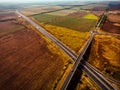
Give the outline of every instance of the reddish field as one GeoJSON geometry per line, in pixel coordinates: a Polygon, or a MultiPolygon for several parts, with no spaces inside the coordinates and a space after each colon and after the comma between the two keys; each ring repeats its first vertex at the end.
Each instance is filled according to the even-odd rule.
{"type": "Polygon", "coordinates": [[[99,16],[103,14],[105,12],[103,11],[91,11],[94,15],[99,16]]]}
{"type": "Polygon", "coordinates": [[[106,7],[102,6],[104,7],[98,6],[95,7],[91,9],[94,11],[105,11],[106,9],[106,7]]]}
{"type": "Polygon", "coordinates": [[[120,14],[108,14],[108,17],[109,21],[113,22],[120,23],[120,14]]]}
{"type": "Polygon", "coordinates": [[[110,10],[120,10],[120,3],[116,4],[112,4],[108,7],[110,7],[110,10]]]}
{"type": "Polygon", "coordinates": [[[102,30],[106,31],[107,32],[113,33],[120,34],[120,26],[116,26],[115,23],[108,21],[106,22],[105,22],[102,28],[102,30]]]}
{"type": "Polygon", "coordinates": [[[2,13],[4,14],[0,14],[0,20],[10,19],[15,18],[17,18],[17,15],[14,13],[2,13]]]}
{"type": "Polygon", "coordinates": [[[61,75],[61,73],[63,69],[64,65],[63,57],[62,57],[48,48],[48,43],[40,36],[34,31],[28,28],[21,24],[22,26],[23,27],[19,30],[12,30],[15,29],[15,25],[17,29],[19,25],[20,24],[16,24],[17,21],[8,21],[4,22],[1,22],[0,25],[0,33],[3,33],[0,38],[0,90],[48,90],[52,89],[54,84],[55,84],[57,78],[58,79],[61,75]],[[5,26],[3,29],[3,25],[5,26]],[[5,33],[6,31],[7,33],[7,34],[5,33]],[[5,25],[6,23],[6,27],[5,25]]]}
{"type": "Polygon", "coordinates": [[[13,33],[22,29],[25,29],[25,27],[21,25],[20,26],[20,22],[19,24],[16,20],[7,20],[9,21],[4,21],[2,22],[1,20],[0,25],[0,29],[1,27],[0,32],[0,37],[1,37],[8,34],[13,33]]]}
{"type": "Polygon", "coordinates": [[[68,16],[81,17],[82,17],[88,13],[86,12],[81,12],[77,11],[79,12],[75,12],[68,15],[68,16]]]}

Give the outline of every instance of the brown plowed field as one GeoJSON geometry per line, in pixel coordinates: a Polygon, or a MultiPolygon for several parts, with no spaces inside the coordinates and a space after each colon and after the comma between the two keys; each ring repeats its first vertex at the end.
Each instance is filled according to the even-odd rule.
{"type": "Polygon", "coordinates": [[[109,21],[113,22],[120,23],[120,14],[108,14],[108,17],[109,21]]]}
{"type": "Polygon", "coordinates": [[[97,7],[93,7],[92,10],[95,11],[105,11],[106,10],[106,6],[100,7],[102,6],[95,6],[97,7]]]}
{"type": "Polygon", "coordinates": [[[17,18],[17,15],[14,13],[2,13],[4,14],[0,14],[0,20],[10,19],[15,18],[17,18]]]}
{"type": "Polygon", "coordinates": [[[79,12],[75,12],[68,15],[68,16],[81,17],[85,16],[87,13],[88,12],[81,12],[77,11],[79,12]]]}
{"type": "Polygon", "coordinates": [[[64,64],[63,59],[61,56],[56,53],[52,53],[52,50],[49,49],[47,45],[49,44],[40,36],[34,31],[23,26],[21,27],[25,27],[20,30],[13,32],[13,28],[14,30],[16,25],[13,21],[6,21],[8,22],[1,22],[0,27],[0,33],[9,31],[10,32],[6,34],[3,34],[0,38],[0,90],[50,90],[52,89],[55,82],[60,76],[63,69],[64,64]],[[4,25],[4,30],[2,30],[3,26],[3,24],[7,23],[6,24],[6,26],[4,25]]]}
{"type": "Polygon", "coordinates": [[[116,26],[115,23],[108,21],[106,22],[105,22],[102,28],[102,30],[106,31],[107,32],[118,34],[120,34],[120,26],[116,26]]]}
{"type": "Polygon", "coordinates": [[[113,4],[109,6],[110,10],[120,10],[120,1],[119,3],[114,5],[115,4],[113,4]]]}
{"type": "Polygon", "coordinates": [[[103,14],[105,12],[103,11],[91,11],[94,15],[99,16],[103,14]]]}

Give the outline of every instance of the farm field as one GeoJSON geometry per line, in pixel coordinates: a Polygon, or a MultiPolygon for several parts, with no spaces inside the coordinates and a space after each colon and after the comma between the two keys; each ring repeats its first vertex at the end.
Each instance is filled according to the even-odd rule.
{"type": "Polygon", "coordinates": [[[104,23],[102,27],[102,30],[106,32],[118,34],[120,34],[120,23],[116,23],[108,21],[104,23]]]}
{"type": "Polygon", "coordinates": [[[6,12],[0,14],[0,23],[1,21],[1,20],[12,19],[17,18],[17,15],[15,13],[11,12],[8,13],[6,12]]]}
{"type": "Polygon", "coordinates": [[[86,5],[78,6],[73,7],[72,9],[79,10],[97,10],[98,11],[105,10],[108,4],[106,3],[107,4],[103,3],[105,4],[100,3],[96,3],[94,4],[90,4],[86,5]]]}
{"type": "Polygon", "coordinates": [[[76,17],[81,18],[79,17],[83,17],[89,13],[89,12],[81,10],[79,11],[77,11],[69,14],[68,16],[76,17]]]}
{"type": "MultiPolygon", "coordinates": [[[[112,22],[119,23],[120,23],[120,14],[114,14],[110,13],[112,14],[108,14],[108,20],[112,22]]],[[[120,11],[119,10],[119,12],[120,12],[120,11]]]]}
{"type": "Polygon", "coordinates": [[[89,31],[93,30],[96,23],[98,19],[95,15],[91,14],[87,14],[86,12],[78,12],[74,13],[76,12],[71,13],[71,10],[68,10],[66,11],[69,11],[69,14],[64,14],[66,16],[57,15],[61,13],[58,12],[62,12],[64,13],[66,10],[61,10],[63,11],[52,12],[52,14],[51,13],[35,15],[32,17],[31,18],[41,26],[44,28],[53,35],[65,44],[74,51],[74,52],[79,54],[82,48],[86,42],[89,37],[90,34],[89,31]],[[82,15],[79,17],[77,16],[82,15]],[[51,15],[53,14],[54,12],[54,15],[51,15]]]}
{"type": "Polygon", "coordinates": [[[76,31],[66,28],[55,26],[47,24],[48,25],[41,23],[39,24],[42,26],[49,32],[61,41],[65,44],[75,52],[79,54],[82,48],[86,42],[89,37],[90,33],[89,35],[89,32],[80,32],[76,31]]]}
{"type": "Polygon", "coordinates": [[[98,19],[98,17],[92,14],[88,14],[83,17],[83,18],[87,19],[91,19],[96,20],[98,19]]]}
{"type": "Polygon", "coordinates": [[[7,10],[1,10],[0,8],[0,14],[11,13],[13,11],[7,10]]]}
{"type": "Polygon", "coordinates": [[[44,22],[42,23],[53,25],[67,28],[82,32],[87,32],[93,29],[97,21],[97,20],[92,19],[90,20],[91,19],[80,18],[69,16],[59,16],[55,15],[57,16],[53,15],[44,14],[41,14],[33,16],[33,18],[40,22],[44,22]]]}
{"type": "Polygon", "coordinates": [[[65,16],[66,16],[72,13],[76,12],[76,10],[69,9],[67,10],[62,10],[49,13],[46,14],[52,15],[65,16]]]}
{"type": "Polygon", "coordinates": [[[37,14],[45,12],[54,11],[54,10],[63,9],[65,7],[59,6],[52,6],[46,5],[42,5],[40,6],[32,6],[24,7],[20,9],[20,12],[24,14],[25,15],[29,15],[27,16],[37,14]]]}
{"type": "Polygon", "coordinates": [[[79,11],[82,11],[80,10],[85,11],[92,14],[96,15],[98,17],[103,14],[103,13],[107,7],[108,6],[106,2],[106,4],[104,3],[105,4],[100,3],[96,3],[98,4],[92,4],[81,6],[77,6],[71,9],[79,11]]]}
{"type": "Polygon", "coordinates": [[[34,90],[41,89],[48,90],[53,89],[57,87],[59,82],[63,82],[63,80],[67,74],[66,75],[66,70],[67,72],[69,71],[71,66],[72,66],[71,61],[59,48],[46,38],[40,34],[36,32],[35,32],[34,28],[25,21],[23,19],[19,18],[19,19],[12,20],[1,22],[0,23],[0,67],[0,90],[9,90],[7,89],[16,90],[34,90]],[[8,27],[6,27],[2,28],[5,23],[8,27]],[[9,31],[8,29],[9,27],[9,31]],[[64,78],[63,76],[64,74],[64,78]]]}
{"type": "Polygon", "coordinates": [[[92,44],[92,47],[91,52],[89,57],[88,62],[98,69],[103,73],[107,75],[108,77],[112,77],[113,78],[120,81],[120,60],[119,62],[120,56],[120,37],[116,36],[104,35],[96,35],[92,44]]]}
{"type": "Polygon", "coordinates": [[[103,24],[102,29],[103,31],[111,33],[120,34],[120,2],[116,2],[118,1],[110,3],[109,4],[109,11],[107,15],[107,21],[103,24]]]}
{"type": "MultiPolygon", "coordinates": [[[[25,2],[19,1],[22,3],[16,2],[8,3],[2,3],[0,0],[0,90],[60,90],[67,76],[75,71],[75,72],[66,90],[100,90],[105,88],[99,88],[103,85],[103,86],[107,87],[107,84],[105,84],[100,80],[102,76],[94,78],[91,73],[89,77],[89,72],[91,72],[91,68],[86,67],[87,70],[84,69],[82,65],[78,66],[75,70],[71,67],[79,63],[79,62],[74,61],[65,54],[66,53],[48,38],[52,38],[52,36],[46,37],[46,35],[52,34],[55,38],[61,41],[61,43],[72,50],[75,54],[83,56],[81,59],[84,60],[100,71],[103,75],[104,74],[106,79],[111,82],[112,86],[119,89],[120,85],[115,82],[120,83],[120,35],[119,37],[120,31],[120,3],[116,2],[108,1],[93,1],[95,2],[87,1],[76,1],[72,0],[65,1],[67,0],[59,1],[61,0],[55,1],[50,1],[43,0],[38,2],[33,0],[33,2],[25,2]],[[87,49],[82,49],[85,45],[87,40],[91,42],[86,52],[82,51],[87,49]],[[99,27],[98,27],[101,16],[105,10],[107,11],[103,20],[99,27]],[[89,38],[92,33],[96,34],[93,38],[89,38]],[[43,29],[42,33],[42,26],[49,33],[45,32],[43,29]],[[99,81],[94,81],[95,78],[99,81]],[[21,14],[17,13],[18,10],[21,14]],[[24,17],[25,14],[28,18],[24,17]],[[44,35],[42,34],[43,32],[46,34],[44,35]],[[107,18],[106,22],[104,20],[107,18]],[[39,23],[40,27],[37,25],[39,23]],[[98,28],[98,33],[96,32],[98,28]],[[34,22],[30,21],[33,20],[34,22]],[[37,24],[33,23],[36,22],[37,24]]],[[[59,42],[55,41],[54,42],[59,44],[59,42]]],[[[68,53],[74,58],[71,54],[68,53]]]]}

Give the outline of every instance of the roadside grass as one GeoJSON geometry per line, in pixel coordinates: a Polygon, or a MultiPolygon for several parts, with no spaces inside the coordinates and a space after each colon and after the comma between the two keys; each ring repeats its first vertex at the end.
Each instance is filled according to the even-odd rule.
{"type": "Polygon", "coordinates": [[[107,36],[105,35],[96,35],[94,41],[92,45],[92,47],[90,55],[88,62],[97,68],[105,74],[114,78],[115,79],[120,81],[120,68],[119,70],[120,66],[120,37],[108,35],[107,36]]]}
{"type": "Polygon", "coordinates": [[[53,15],[44,14],[41,14],[33,16],[33,18],[40,22],[44,22],[45,24],[49,24],[53,25],[67,28],[82,32],[87,32],[91,30],[92,30],[95,25],[97,21],[98,20],[90,19],[80,18],[68,16],[59,16],[55,15],[57,16],[53,15]]]}
{"type": "Polygon", "coordinates": [[[99,86],[88,76],[83,72],[83,74],[82,74],[80,79],[76,87],[76,90],[101,90],[99,86]]]}
{"type": "Polygon", "coordinates": [[[42,26],[49,32],[61,41],[74,51],[74,52],[79,54],[82,48],[86,42],[89,37],[90,33],[89,35],[89,32],[80,32],[66,28],[55,26],[47,24],[47,25],[43,23],[40,23],[41,27],[42,26]]]}
{"type": "Polygon", "coordinates": [[[93,14],[88,14],[83,17],[83,18],[87,19],[91,19],[98,20],[98,17],[93,14]]]}

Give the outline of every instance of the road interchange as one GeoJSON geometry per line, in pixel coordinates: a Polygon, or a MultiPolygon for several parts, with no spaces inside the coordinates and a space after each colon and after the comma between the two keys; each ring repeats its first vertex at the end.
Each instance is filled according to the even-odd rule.
{"type": "Polygon", "coordinates": [[[87,63],[79,63],[83,60],[83,56],[91,43],[94,37],[95,33],[98,29],[99,26],[102,21],[102,19],[100,20],[95,29],[92,33],[91,31],[91,34],[86,44],[85,45],[85,46],[81,52],[79,56],[76,54],[66,46],[60,41],[48,32],[43,28],[33,21],[24,15],[22,14],[17,10],[16,9],[16,13],[27,21],[31,24],[39,31],[44,35],[54,42],[56,44],[74,61],[74,64],[71,70],[66,78],[66,79],[63,84],[61,88],[61,90],[66,90],[75,72],[79,65],[83,66],[83,72],[84,70],[86,74],[99,85],[102,90],[116,90],[115,87],[112,86],[110,82],[103,77],[102,74],[101,74],[94,69],[91,65],[86,62],[87,63]]]}

